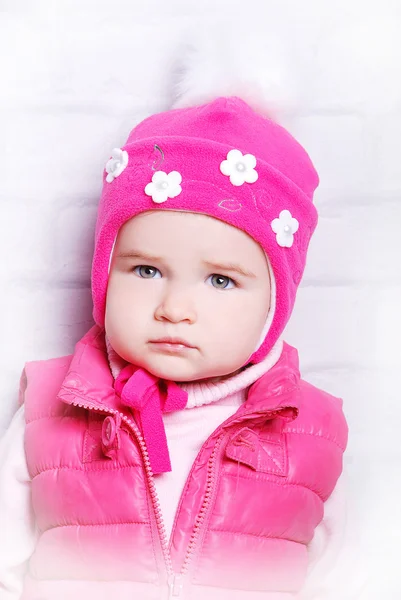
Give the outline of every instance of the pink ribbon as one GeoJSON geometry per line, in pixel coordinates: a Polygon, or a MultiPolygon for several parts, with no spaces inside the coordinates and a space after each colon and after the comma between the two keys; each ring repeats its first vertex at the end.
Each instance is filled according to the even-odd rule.
{"type": "Polygon", "coordinates": [[[129,363],[121,371],[115,380],[114,385],[116,393],[120,396],[122,403],[132,409],[145,440],[149,456],[150,463],[154,474],[171,471],[171,465],[163,419],[162,412],[170,412],[184,408],[187,404],[188,396],[175,382],[158,378],[154,376],[146,370],[135,366],[129,363]]]}

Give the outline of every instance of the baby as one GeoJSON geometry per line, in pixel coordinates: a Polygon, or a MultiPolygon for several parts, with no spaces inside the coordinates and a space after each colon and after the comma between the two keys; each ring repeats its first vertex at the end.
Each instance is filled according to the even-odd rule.
{"type": "Polygon", "coordinates": [[[103,598],[154,600],[170,598],[197,600],[280,600],[315,597],[310,577],[312,561],[318,566],[321,552],[312,546],[323,523],[340,475],[349,432],[340,400],[300,379],[297,350],[282,340],[305,265],[307,248],[318,219],[312,199],[319,179],[307,153],[285,129],[237,97],[219,97],[203,105],[171,110],[148,117],[133,130],[123,148],[114,149],[106,165],[96,228],[92,271],[93,327],[79,340],[72,355],[26,363],[21,378],[19,409],[2,443],[1,527],[0,600],[89,600],[103,598]],[[14,548],[7,560],[5,549],[14,548]]]}

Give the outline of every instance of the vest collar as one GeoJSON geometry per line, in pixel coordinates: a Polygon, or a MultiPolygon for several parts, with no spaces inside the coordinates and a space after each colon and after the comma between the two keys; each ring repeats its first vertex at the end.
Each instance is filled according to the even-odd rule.
{"type": "MultiPolygon", "coordinates": [[[[262,361],[258,363],[249,365],[244,369],[235,375],[228,375],[215,381],[212,379],[187,382],[176,382],[179,387],[187,393],[187,402],[184,408],[189,409],[219,401],[225,398],[235,396],[234,405],[238,406],[246,400],[247,394],[251,385],[255,382],[276,364],[282,354],[283,348],[283,340],[280,338],[262,361]],[[239,395],[242,401],[237,401],[239,395]]],[[[107,335],[105,335],[105,341],[108,354],[108,359],[111,371],[115,379],[116,379],[121,371],[128,363],[115,352],[108,339],[107,335]]]]}
{"type": "MultiPolygon", "coordinates": [[[[114,377],[109,366],[105,336],[105,330],[96,324],[76,343],[71,362],[58,394],[59,399],[69,404],[81,404],[89,408],[124,411],[119,398],[114,390],[114,377]]],[[[299,383],[300,379],[298,353],[296,349],[284,342],[281,356],[274,366],[249,387],[246,403],[240,406],[236,414],[239,416],[250,413],[277,412],[286,419],[293,420],[298,414],[300,402],[300,392],[299,383]]]]}

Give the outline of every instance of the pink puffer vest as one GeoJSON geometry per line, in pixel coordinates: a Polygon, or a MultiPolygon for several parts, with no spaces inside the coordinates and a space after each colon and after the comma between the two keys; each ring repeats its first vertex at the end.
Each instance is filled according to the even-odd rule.
{"type": "Polygon", "coordinates": [[[170,541],[166,536],[144,441],[129,409],[122,406],[114,392],[113,379],[108,362],[103,329],[95,325],[76,345],[73,355],[26,363],[21,379],[21,401],[25,402],[26,426],[25,447],[32,484],[33,511],[41,534],[30,563],[21,600],[186,600],[279,600],[294,599],[305,578],[308,560],[307,546],[323,516],[323,504],[333,490],[342,470],[342,457],[347,444],[348,428],[342,410],[342,401],[300,380],[297,351],[286,343],[279,362],[249,389],[247,401],[205,441],[191,469],[181,496],[170,541]]]}

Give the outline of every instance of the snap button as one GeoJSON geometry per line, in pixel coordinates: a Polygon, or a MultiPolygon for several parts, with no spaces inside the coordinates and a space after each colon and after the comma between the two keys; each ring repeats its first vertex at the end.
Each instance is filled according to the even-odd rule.
{"type": "Polygon", "coordinates": [[[121,416],[117,413],[111,416],[107,416],[103,421],[101,433],[101,444],[103,453],[109,458],[115,460],[119,451],[121,442],[120,437],[121,416]]]}
{"type": "Polygon", "coordinates": [[[238,446],[242,445],[247,447],[253,452],[256,450],[255,446],[251,441],[240,435],[232,441],[233,445],[238,446]]]}
{"type": "Polygon", "coordinates": [[[116,435],[116,425],[113,417],[109,416],[103,421],[102,430],[102,442],[105,447],[110,447],[113,443],[115,439],[116,435]]]}
{"type": "Polygon", "coordinates": [[[226,456],[236,462],[240,462],[247,465],[257,471],[259,458],[259,438],[255,431],[254,431],[248,427],[243,427],[232,436],[227,445],[226,450],[226,456]]]}

